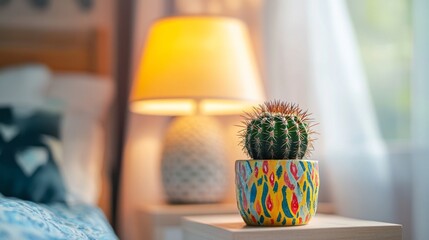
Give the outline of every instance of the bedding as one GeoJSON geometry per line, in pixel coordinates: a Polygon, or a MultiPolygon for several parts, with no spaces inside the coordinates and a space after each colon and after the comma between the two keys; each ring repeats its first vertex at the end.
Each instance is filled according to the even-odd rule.
{"type": "Polygon", "coordinates": [[[78,239],[82,240],[89,239],[106,240],[117,239],[110,226],[99,208],[85,204],[78,204],[70,206],[61,203],[49,204],[38,204],[28,201],[5,197],[0,194],[0,239],[35,240],[42,239],[46,240],[69,239],[78,239]]]}

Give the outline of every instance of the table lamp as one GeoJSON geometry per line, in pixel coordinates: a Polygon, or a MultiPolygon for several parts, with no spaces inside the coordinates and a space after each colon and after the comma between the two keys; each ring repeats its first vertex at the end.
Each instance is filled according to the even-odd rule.
{"type": "Polygon", "coordinates": [[[220,202],[225,196],[227,186],[232,182],[227,182],[226,160],[221,126],[212,115],[238,114],[251,106],[264,100],[262,85],[257,70],[246,27],[241,21],[229,17],[211,16],[181,16],[159,19],[151,27],[134,83],[131,96],[131,110],[136,113],[175,116],[166,132],[161,162],[161,172],[164,190],[170,203],[201,203],[220,202]]]}

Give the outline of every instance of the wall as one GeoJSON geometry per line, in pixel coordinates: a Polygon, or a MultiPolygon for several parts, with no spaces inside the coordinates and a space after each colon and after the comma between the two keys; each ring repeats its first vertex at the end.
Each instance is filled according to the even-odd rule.
{"type": "MultiPolygon", "coordinates": [[[[137,220],[138,209],[140,205],[157,203],[163,201],[162,189],[160,183],[159,168],[158,161],[161,148],[161,141],[164,129],[167,123],[168,119],[164,117],[152,117],[129,113],[128,118],[128,126],[123,160],[121,188],[119,232],[121,239],[144,239],[144,235],[139,232],[139,224],[137,220]]],[[[144,40],[146,37],[146,33],[152,21],[164,14],[164,8],[163,1],[140,0],[135,2],[133,42],[133,66],[130,66],[130,71],[133,73],[144,45],[144,40]]]]}

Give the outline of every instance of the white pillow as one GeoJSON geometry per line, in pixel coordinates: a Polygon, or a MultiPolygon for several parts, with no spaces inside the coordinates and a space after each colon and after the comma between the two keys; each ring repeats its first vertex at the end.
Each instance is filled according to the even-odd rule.
{"type": "Polygon", "coordinates": [[[95,75],[80,73],[60,73],[52,75],[52,83],[51,83],[48,90],[48,96],[63,101],[66,105],[66,109],[70,111],[82,113],[86,115],[90,115],[99,118],[103,112],[104,113],[112,98],[113,90],[112,81],[103,77],[95,75]]]}
{"type": "Polygon", "coordinates": [[[29,64],[23,65],[0,69],[0,105],[28,106],[35,107],[42,105],[45,93],[50,81],[50,71],[46,66],[38,64],[29,64]]]}
{"type": "Polygon", "coordinates": [[[99,192],[101,188],[100,180],[101,176],[103,155],[105,150],[105,140],[103,128],[101,124],[101,118],[111,101],[113,91],[112,82],[108,80],[94,75],[73,73],[66,73],[64,74],[54,74],[50,85],[47,94],[50,98],[59,99],[65,104],[64,107],[63,124],[61,132],[63,144],[63,164],[60,165],[69,191],[68,202],[72,203],[77,202],[83,202],[92,204],[96,204],[99,196],[99,192]]]}
{"type": "Polygon", "coordinates": [[[82,202],[90,204],[96,204],[99,198],[101,186],[100,179],[101,179],[103,154],[105,149],[104,133],[101,125],[91,117],[78,115],[72,112],[66,112],[64,116],[63,123],[61,131],[63,146],[62,150],[63,154],[63,163],[59,165],[67,186],[68,194],[67,199],[69,203],[75,203],[82,202]]]}

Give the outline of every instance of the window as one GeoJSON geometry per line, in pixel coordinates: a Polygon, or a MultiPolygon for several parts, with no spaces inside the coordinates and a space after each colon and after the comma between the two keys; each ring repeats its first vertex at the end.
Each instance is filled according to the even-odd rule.
{"type": "Polygon", "coordinates": [[[411,112],[410,99],[410,95],[412,48],[412,39],[411,0],[347,0],[350,13],[354,26],[360,49],[364,67],[367,75],[369,86],[376,113],[383,138],[388,142],[402,142],[410,139],[410,118],[411,112]]]}

